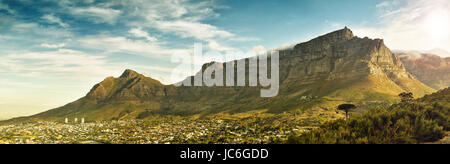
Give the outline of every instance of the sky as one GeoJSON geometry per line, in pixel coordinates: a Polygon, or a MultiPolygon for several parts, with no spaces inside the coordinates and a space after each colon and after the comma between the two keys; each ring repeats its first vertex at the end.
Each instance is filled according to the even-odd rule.
{"type": "Polygon", "coordinates": [[[281,1],[267,0],[108,0],[0,0],[0,119],[33,114],[64,105],[82,97],[97,83],[109,76],[118,76],[126,69],[132,69],[168,84],[178,82],[170,78],[170,74],[178,64],[171,62],[172,54],[180,52],[192,52],[194,43],[202,43],[205,51],[211,50],[220,52],[237,51],[268,50],[292,45],[347,26],[359,37],[383,38],[387,46],[394,50],[421,50],[442,49],[450,52],[450,0],[285,0],[281,1]]]}

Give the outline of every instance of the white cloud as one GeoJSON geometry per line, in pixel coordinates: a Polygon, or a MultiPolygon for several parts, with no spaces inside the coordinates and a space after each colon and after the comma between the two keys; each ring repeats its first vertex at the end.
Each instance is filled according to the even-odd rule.
{"type": "Polygon", "coordinates": [[[78,7],[80,8],[70,8],[69,11],[70,11],[72,15],[82,17],[95,22],[98,23],[104,23],[115,24],[122,11],[109,8],[89,7],[85,8],[82,8],[78,7]]]}
{"type": "Polygon", "coordinates": [[[138,65],[133,67],[138,68],[149,70],[162,72],[167,73],[171,73],[175,70],[173,68],[160,66],[148,66],[138,65]]]}
{"type": "Polygon", "coordinates": [[[186,51],[182,49],[171,49],[165,48],[161,46],[157,43],[149,42],[138,40],[131,40],[124,37],[120,37],[104,35],[98,35],[96,36],[90,36],[82,38],[78,41],[81,47],[99,50],[103,51],[106,53],[114,53],[118,52],[127,53],[131,53],[148,57],[155,58],[166,59],[170,59],[170,55],[176,52],[181,51],[186,51]]]}
{"type": "Polygon", "coordinates": [[[160,31],[167,34],[173,34],[183,38],[193,38],[207,43],[209,48],[212,50],[216,50],[221,51],[234,49],[229,46],[230,41],[254,41],[259,39],[257,38],[239,36],[231,32],[208,23],[204,23],[205,20],[209,20],[221,16],[213,10],[220,8],[227,8],[223,6],[219,6],[213,1],[204,1],[193,3],[191,1],[183,0],[167,0],[165,1],[161,1],[129,2],[138,6],[134,9],[133,16],[137,16],[143,18],[145,23],[141,20],[137,22],[130,22],[130,25],[138,27],[142,26],[160,31]]]}
{"type": "MultiPolygon", "coordinates": [[[[372,27],[365,25],[360,25],[353,29],[358,36],[367,36],[375,38],[383,38],[388,47],[392,49],[407,50],[427,50],[437,48],[441,48],[450,51],[450,1],[446,0],[411,0],[407,1],[404,1],[406,5],[392,10],[390,9],[386,10],[382,9],[379,19],[381,23],[378,25],[373,23],[372,25],[377,27],[372,27]]],[[[380,8],[389,6],[379,4],[380,8]]],[[[393,2],[399,3],[394,0],[393,2]]]]}
{"type": "Polygon", "coordinates": [[[377,8],[381,8],[390,6],[391,5],[391,1],[384,1],[376,5],[377,8]]]}
{"type": "Polygon", "coordinates": [[[12,9],[7,5],[0,2],[0,10],[4,10],[8,12],[10,14],[16,14],[16,11],[12,9]]]}
{"type": "Polygon", "coordinates": [[[45,43],[41,44],[41,47],[48,48],[61,48],[65,46],[66,44],[65,43],[57,44],[50,44],[45,43]]]}
{"type": "Polygon", "coordinates": [[[134,28],[128,31],[129,33],[134,35],[135,37],[144,38],[149,41],[157,41],[157,38],[153,37],[151,37],[148,33],[144,31],[140,28],[134,28]]]}
{"type": "MultiPolygon", "coordinates": [[[[126,0],[122,3],[125,3],[132,7],[133,12],[133,16],[139,16],[144,18],[147,20],[178,20],[182,19],[185,20],[189,20],[195,22],[209,18],[213,18],[219,16],[219,14],[215,13],[214,9],[224,7],[217,6],[214,1],[198,1],[194,2],[187,0],[175,0],[153,1],[144,1],[126,0]]],[[[119,2],[113,2],[106,6],[113,6],[121,3],[119,2]]]]}
{"type": "Polygon", "coordinates": [[[43,19],[50,23],[54,23],[60,25],[60,26],[65,28],[69,27],[69,24],[65,23],[62,22],[60,18],[56,17],[53,15],[47,15],[49,14],[42,16],[42,20],[43,19]]]}
{"type": "Polygon", "coordinates": [[[271,49],[272,50],[283,50],[292,49],[298,44],[303,42],[307,42],[305,41],[300,41],[302,42],[290,43],[286,43],[278,47],[279,48],[271,49]]]}
{"type": "Polygon", "coordinates": [[[255,46],[251,49],[256,53],[262,53],[266,52],[266,48],[265,47],[261,45],[256,45],[258,46],[255,46]]]}
{"type": "Polygon", "coordinates": [[[17,22],[11,21],[11,27],[9,31],[14,32],[14,36],[17,38],[22,39],[29,41],[35,40],[52,39],[65,37],[69,37],[73,36],[71,32],[66,29],[57,28],[53,27],[46,27],[42,26],[37,23],[31,23],[17,22]]]}
{"type": "Polygon", "coordinates": [[[432,50],[425,51],[425,53],[429,53],[438,55],[444,57],[450,57],[450,53],[449,52],[442,49],[436,48],[434,49],[430,49],[432,50]]]}
{"type": "Polygon", "coordinates": [[[71,50],[63,50],[40,52],[32,52],[16,54],[10,54],[3,56],[0,65],[3,69],[0,73],[12,73],[32,77],[47,76],[56,75],[60,78],[71,78],[90,77],[94,75],[98,76],[99,74],[104,75],[102,72],[108,72],[107,69],[106,58],[103,56],[99,56],[89,55],[82,52],[71,50]]]}
{"type": "Polygon", "coordinates": [[[204,40],[214,38],[221,38],[234,37],[235,35],[231,33],[217,28],[217,27],[207,24],[199,23],[199,22],[177,21],[156,21],[154,24],[157,28],[163,31],[168,32],[174,32],[179,35],[186,38],[188,37],[192,37],[198,39],[204,40]]]}
{"type": "MultiPolygon", "coordinates": [[[[171,73],[173,70],[171,67],[159,66],[138,65],[124,62],[115,62],[109,61],[107,56],[101,55],[95,55],[89,54],[79,51],[68,49],[61,49],[52,51],[38,52],[13,53],[1,57],[0,66],[5,69],[0,70],[0,75],[9,74],[8,78],[12,76],[19,76],[25,78],[36,80],[37,79],[51,79],[59,85],[69,82],[84,84],[88,83],[89,84],[82,87],[91,87],[99,80],[112,75],[120,75],[124,70],[129,68],[134,69],[141,69],[159,72],[165,74],[171,73]]],[[[14,85],[15,88],[39,88],[48,87],[50,84],[34,83],[31,86],[28,82],[8,80],[6,77],[0,82],[1,86],[10,85],[14,85]]]]}
{"type": "Polygon", "coordinates": [[[209,40],[207,41],[208,43],[208,47],[210,50],[223,51],[229,51],[234,50],[236,49],[228,46],[226,46],[222,45],[217,42],[218,41],[213,40],[209,40]]]}
{"type": "Polygon", "coordinates": [[[198,22],[192,22],[180,20],[176,21],[154,21],[152,27],[156,28],[161,31],[168,33],[176,34],[183,38],[194,38],[208,43],[208,48],[219,51],[230,50],[235,49],[228,46],[222,44],[219,42],[223,42],[226,40],[233,40],[231,39],[238,40],[240,39],[245,40],[250,40],[247,38],[241,38],[232,33],[218,28],[218,27],[198,22]]]}
{"type": "Polygon", "coordinates": [[[243,42],[252,41],[258,41],[261,39],[254,37],[231,37],[233,38],[228,38],[228,40],[233,41],[243,42]]]}
{"type": "MultiPolygon", "coordinates": [[[[11,29],[12,31],[23,32],[25,30],[35,29],[39,27],[40,26],[36,23],[25,23],[17,22],[19,23],[14,23],[11,29]]],[[[12,21],[11,23],[13,23],[12,21]]]]}
{"type": "Polygon", "coordinates": [[[4,80],[0,81],[0,85],[2,86],[15,87],[21,87],[26,86],[30,88],[44,88],[44,86],[39,84],[36,84],[31,82],[15,81],[8,79],[2,79],[4,80]]]}

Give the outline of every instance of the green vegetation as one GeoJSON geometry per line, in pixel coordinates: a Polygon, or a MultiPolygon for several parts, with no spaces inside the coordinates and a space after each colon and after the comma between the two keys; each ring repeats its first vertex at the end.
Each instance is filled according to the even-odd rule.
{"type": "Polygon", "coordinates": [[[450,99],[446,99],[448,96],[449,88],[435,94],[426,96],[414,102],[404,102],[387,107],[378,107],[370,110],[364,114],[356,116],[348,120],[338,120],[326,123],[319,128],[299,135],[293,135],[288,138],[288,143],[299,144],[402,144],[432,142],[436,141],[444,137],[445,132],[450,130],[450,99]]]}
{"type": "Polygon", "coordinates": [[[409,102],[413,100],[414,99],[413,94],[414,93],[408,92],[402,92],[404,93],[400,93],[398,96],[401,98],[401,102],[409,102]]]}

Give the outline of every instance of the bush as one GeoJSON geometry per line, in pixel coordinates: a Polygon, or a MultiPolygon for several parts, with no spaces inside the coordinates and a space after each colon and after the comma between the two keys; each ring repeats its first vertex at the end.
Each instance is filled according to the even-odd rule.
{"type": "Polygon", "coordinates": [[[339,120],[327,123],[323,125],[319,128],[303,134],[299,136],[290,136],[287,143],[296,144],[404,144],[428,142],[439,140],[444,136],[444,132],[449,129],[449,112],[450,108],[436,103],[430,105],[414,103],[400,103],[387,108],[376,108],[371,110],[363,115],[352,118],[347,121],[343,120],[339,120]]]}

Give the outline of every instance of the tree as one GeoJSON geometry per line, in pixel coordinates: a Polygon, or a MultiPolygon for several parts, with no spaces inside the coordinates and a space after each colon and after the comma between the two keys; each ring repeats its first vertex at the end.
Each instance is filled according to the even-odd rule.
{"type": "Polygon", "coordinates": [[[352,109],[356,109],[357,107],[355,105],[351,104],[342,104],[338,106],[338,110],[340,110],[345,111],[346,115],[346,119],[348,119],[348,114],[352,109]]]}
{"type": "Polygon", "coordinates": [[[401,102],[410,102],[414,99],[413,94],[412,92],[403,92],[404,93],[400,93],[398,96],[401,98],[401,102]]]}

